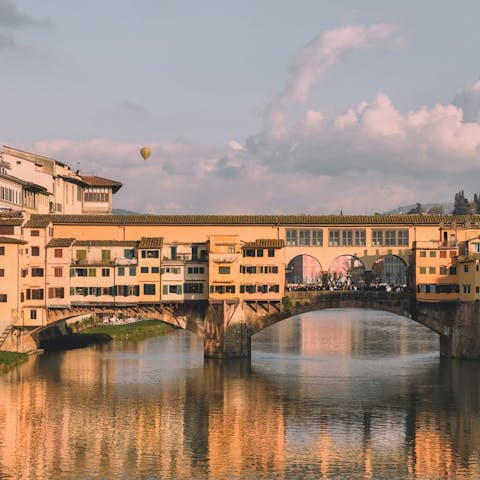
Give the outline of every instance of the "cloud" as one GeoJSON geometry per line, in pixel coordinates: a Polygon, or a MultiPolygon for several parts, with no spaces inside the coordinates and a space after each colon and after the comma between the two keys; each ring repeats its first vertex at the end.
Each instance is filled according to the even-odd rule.
{"type": "Polygon", "coordinates": [[[387,93],[379,92],[370,98],[362,99],[341,112],[328,113],[310,101],[310,92],[328,70],[352,51],[382,43],[394,42],[395,27],[380,24],[369,26],[351,26],[329,31],[313,40],[296,55],[286,88],[267,105],[267,120],[262,130],[249,136],[242,142],[235,140],[225,141],[220,145],[204,145],[180,138],[168,143],[153,138],[147,143],[153,150],[147,163],[140,159],[139,145],[102,137],[80,142],[67,139],[46,140],[24,148],[74,165],[79,162],[81,170],[122,181],[124,186],[116,196],[116,205],[127,209],[157,213],[336,213],[362,213],[387,210],[400,204],[448,201],[459,188],[478,192],[477,175],[480,153],[480,81],[464,89],[451,103],[424,105],[402,112],[387,93]],[[294,119],[288,107],[293,105],[296,111],[294,119]]]}
{"type": "Polygon", "coordinates": [[[464,116],[464,120],[468,122],[480,122],[480,80],[474,84],[466,88],[455,97],[453,104],[457,106],[462,109],[464,116]]]}
{"type": "Polygon", "coordinates": [[[287,125],[285,111],[290,104],[304,104],[309,97],[312,89],[325,75],[333,66],[343,59],[350,53],[356,50],[369,47],[387,39],[392,40],[392,36],[396,30],[395,26],[383,23],[366,26],[351,25],[329,30],[318,36],[298,51],[289,69],[289,77],[286,87],[265,108],[265,119],[268,130],[272,136],[281,137],[287,133],[287,125]]]}
{"type": "Polygon", "coordinates": [[[239,151],[244,150],[244,148],[240,142],[233,140],[231,140],[228,144],[231,150],[239,151]]]}
{"type": "Polygon", "coordinates": [[[14,28],[26,26],[45,26],[49,25],[49,21],[36,18],[26,13],[19,11],[15,3],[10,0],[0,0],[0,26],[5,27],[14,28]]]}
{"type": "Polygon", "coordinates": [[[1,33],[0,31],[0,50],[14,50],[18,47],[12,35],[8,33],[1,33]]]}
{"type": "Polygon", "coordinates": [[[143,116],[147,116],[151,115],[151,111],[149,110],[145,107],[134,102],[128,101],[122,101],[119,106],[120,110],[129,114],[133,114],[143,116]]]}

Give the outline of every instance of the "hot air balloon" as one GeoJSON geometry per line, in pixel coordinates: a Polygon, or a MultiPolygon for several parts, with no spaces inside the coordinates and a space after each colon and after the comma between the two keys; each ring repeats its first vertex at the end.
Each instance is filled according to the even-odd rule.
{"type": "Polygon", "coordinates": [[[146,161],[149,157],[151,153],[151,149],[148,147],[143,147],[140,149],[140,153],[143,159],[146,161]]]}

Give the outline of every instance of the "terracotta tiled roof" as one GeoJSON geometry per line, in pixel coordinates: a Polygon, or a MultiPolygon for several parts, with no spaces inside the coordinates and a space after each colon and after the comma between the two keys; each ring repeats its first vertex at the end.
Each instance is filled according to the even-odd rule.
{"type": "Polygon", "coordinates": [[[51,215],[32,215],[29,220],[25,223],[24,228],[46,228],[51,223],[53,219],[51,215]]]}
{"type": "Polygon", "coordinates": [[[28,242],[18,239],[10,237],[0,236],[0,244],[27,244],[28,242]]]}
{"type": "Polygon", "coordinates": [[[285,241],[282,239],[258,239],[253,242],[245,242],[242,248],[246,249],[247,248],[283,248],[285,245],[285,241]]]}
{"type": "Polygon", "coordinates": [[[112,180],[101,177],[95,176],[89,176],[81,175],[82,180],[87,184],[92,187],[105,187],[112,188],[113,193],[115,193],[122,187],[122,183],[112,180]]]}
{"type": "Polygon", "coordinates": [[[75,246],[112,246],[110,247],[117,246],[132,247],[136,247],[138,242],[136,241],[112,240],[75,240],[74,245],[75,246]]]}
{"type": "Polygon", "coordinates": [[[14,226],[18,226],[22,224],[23,223],[23,219],[22,218],[6,217],[0,217],[0,225],[14,226]]]}
{"type": "Polygon", "coordinates": [[[56,248],[65,247],[70,247],[76,239],[72,238],[54,238],[49,241],[46,246],[47,248],[50,247],[58,247],[56,248]]]}
{"type": "Polygon", "coordinates": [[[307,226],[354,225],[391,225],[400,226],[421,225],[453,225],[462,226],[466,223],[471,226],[480,225],[480,215],[463,215],[459,216],[447,215],[415,215],[404,214],[400,215],[282,215],[278,216],[270,215],[50,215],[35,215],[31,217],[46,217],[51,219],[54,224],[61,224],[146,225],[240,225],[307,226]]]}
{"type": "Polygon", "coordinates": [[[138,245],[139,250],[140,249],[158,249],[162,248],[163,242],[163,238],[157,237],[142,237],[138,245]]]}

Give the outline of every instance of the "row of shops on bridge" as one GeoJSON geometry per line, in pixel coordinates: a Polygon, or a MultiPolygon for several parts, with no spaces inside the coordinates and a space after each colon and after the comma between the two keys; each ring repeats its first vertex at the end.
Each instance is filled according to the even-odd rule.
{"type": "Polygon", "coordinates": [[[42,325],[47,322],[47,310],[86,305],[134,305],[209,300],[243,300],[280,302],[285,294],[292,290],[385,289],[394,291],[407,288],[415,289],[419,301],[472,301],[480,299],[480,241],[478,236],[460,242],[450,236],[436,240],[414,241],[408,261],[392,252],[375,259],[367,270],[361,259],[354,255],[338,255],[327,268],[321,265],[313,255],[301,254],[292,257],[291,251],[284,239],[270,238],[245,241],[238,235],[210,235],[205,242],[165,241],[163,237],[142,237],[138,240],[106,240],[55,236],[51,216],[34,216],[29,219],[19,214],[0,215],[0,233],[8,233],[0,237],[0,320],[4,325],[11,324],[26,326],[42,325]]]}

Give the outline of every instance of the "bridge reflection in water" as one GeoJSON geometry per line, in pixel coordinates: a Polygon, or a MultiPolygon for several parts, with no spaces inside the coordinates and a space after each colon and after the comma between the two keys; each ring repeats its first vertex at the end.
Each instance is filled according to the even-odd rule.
{"type": "Polygon", "coordinates": [[[474,362],[443,362],[436,353],[437,340],[427,329],[410,321],[379,312],[354,310],[335,310],[308,314],[281,323],[255,336],[253,360],[215,362],[204,360],[202,340],[184,331],[142,343],[118,344],[92,349],[40,356],[0,379],[0,478],[212,478],[422,478],[476,478],[480,455],[480,399],[478,388],[480,374],[474,362]]]}

